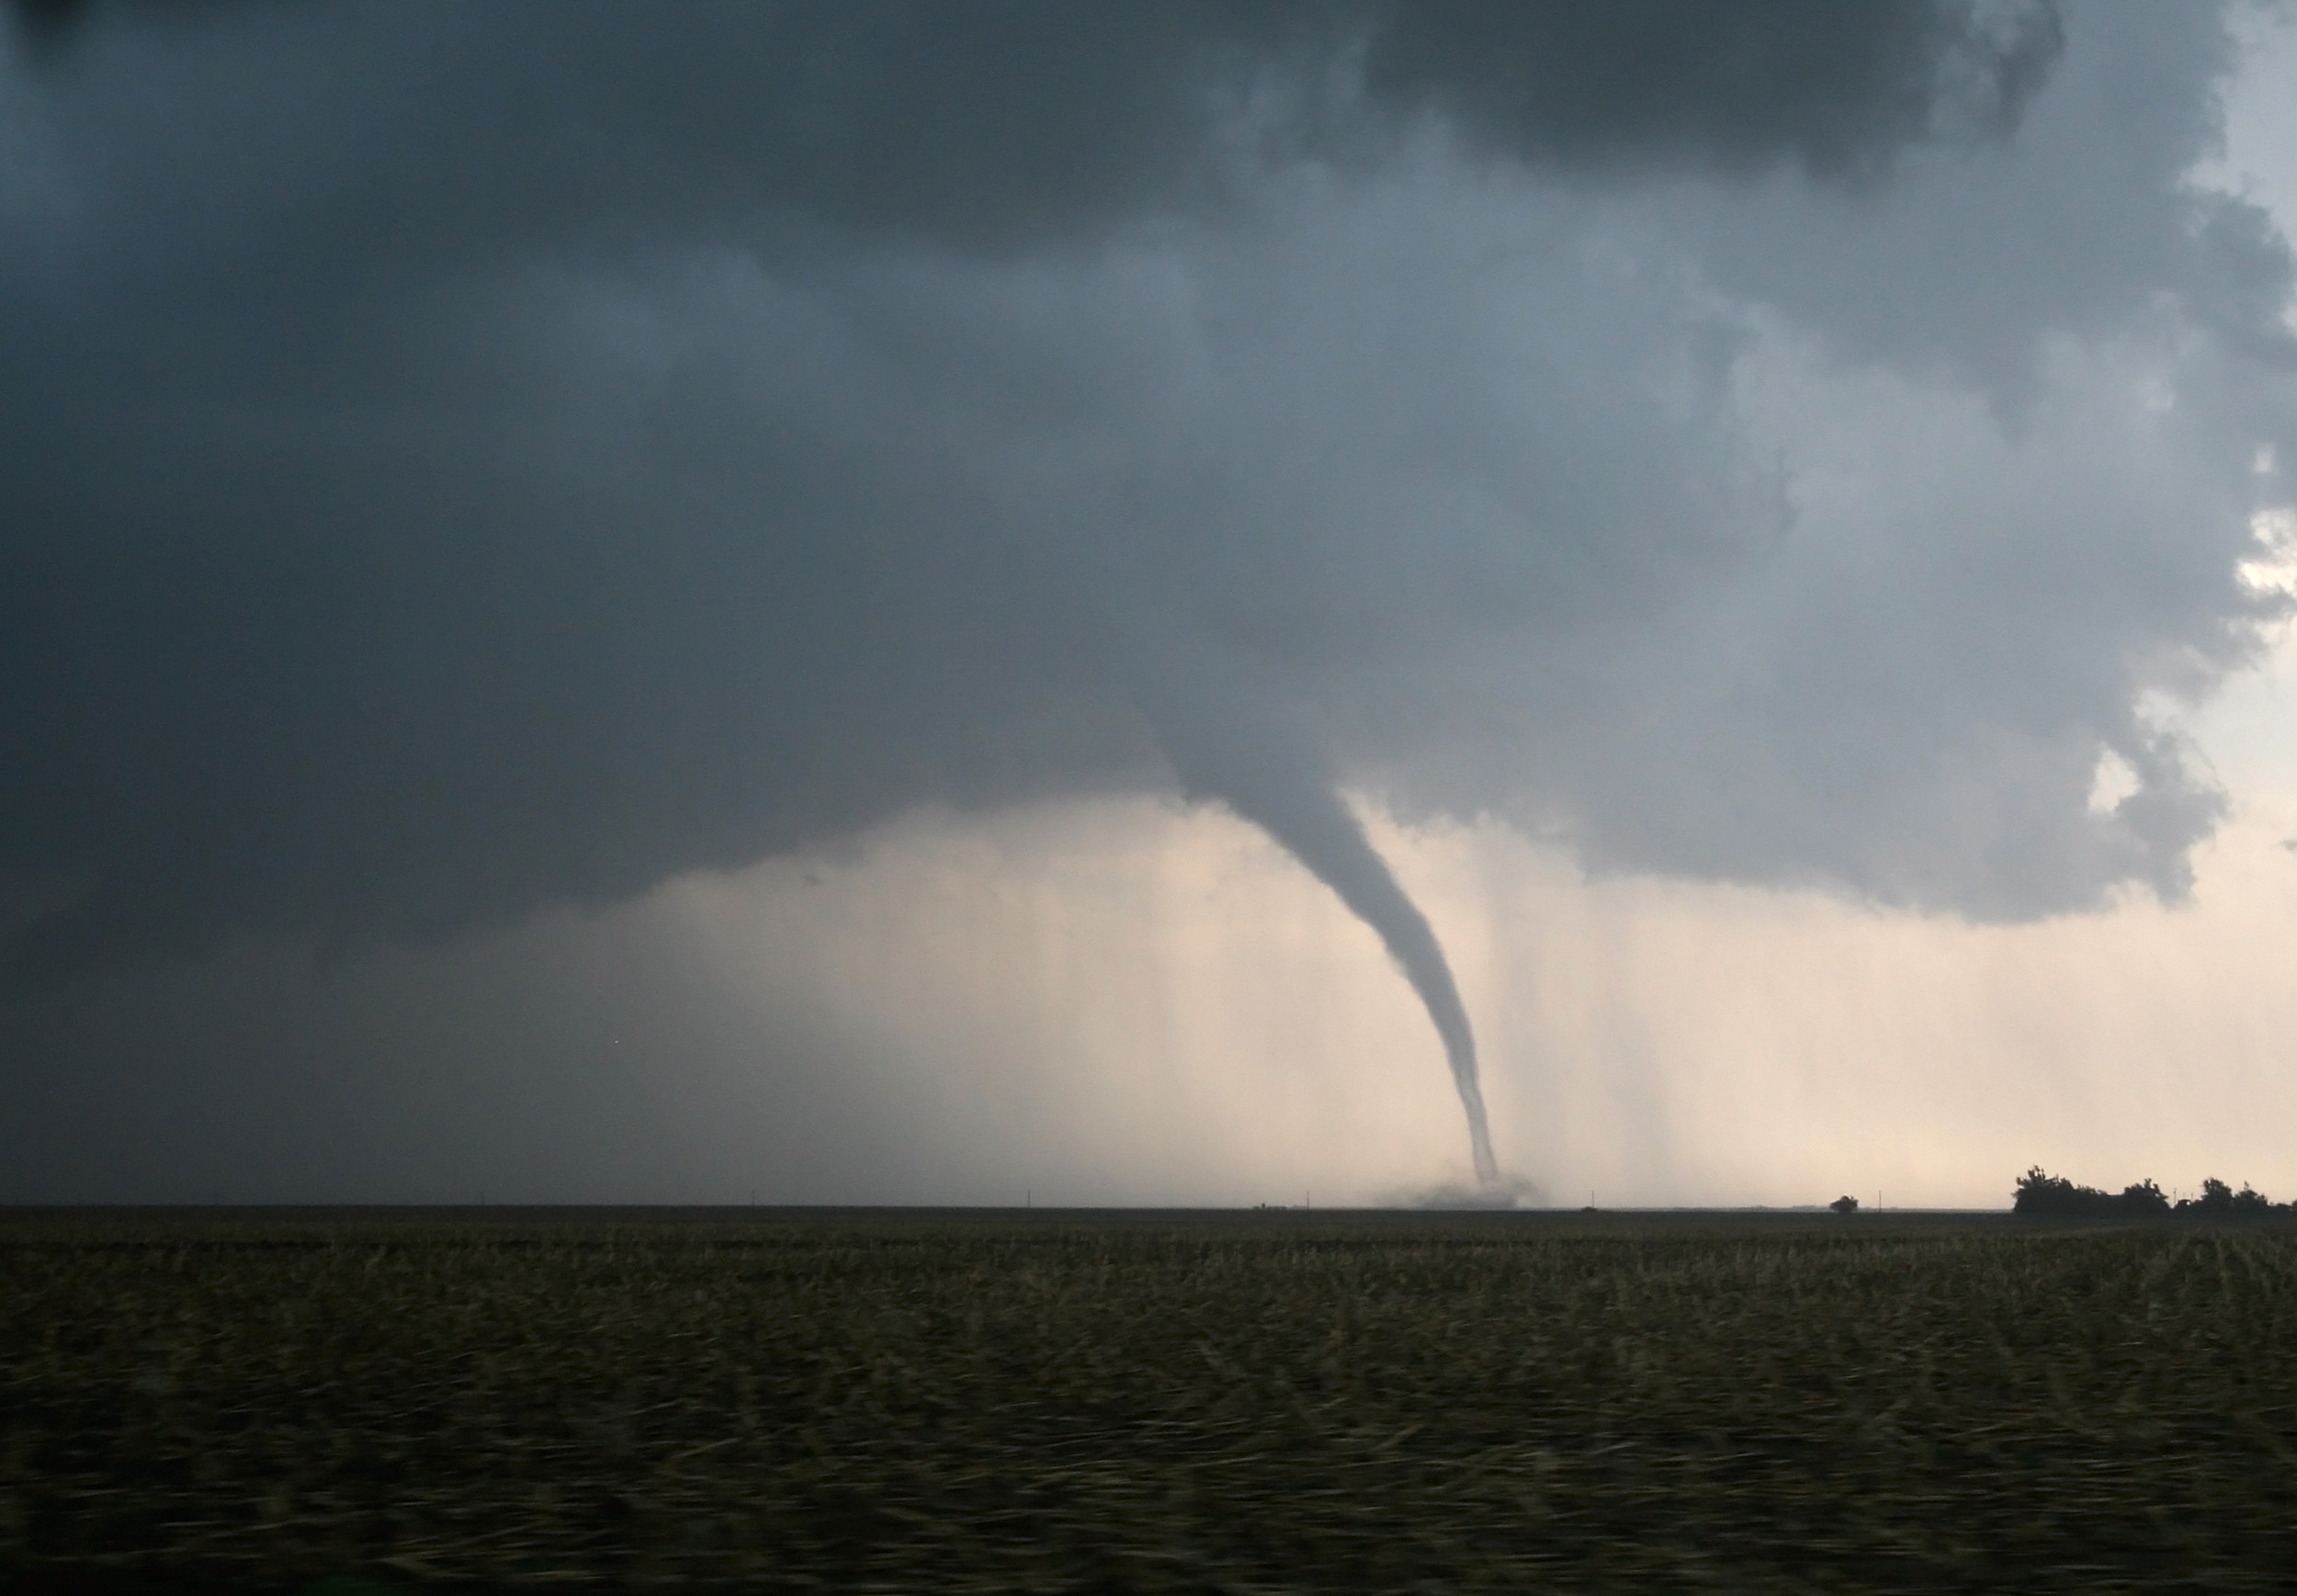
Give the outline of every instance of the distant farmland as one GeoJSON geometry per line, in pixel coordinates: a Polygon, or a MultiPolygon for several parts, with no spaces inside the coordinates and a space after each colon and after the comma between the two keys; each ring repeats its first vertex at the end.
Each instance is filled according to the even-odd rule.
{"type": "Polygon", "coordinates": [[[17,1589],[298,1590],[328,1575],[384,1584],[976,1591],[1653,1590],[1809,1591],[2285,1590],[2297,1562],[2297,1228],[2047,1228],[1997,1217],[1251,1215],[560,1216],[498,1210],[485,1215],[0,1215],[0,1576],[17,1589]]]}

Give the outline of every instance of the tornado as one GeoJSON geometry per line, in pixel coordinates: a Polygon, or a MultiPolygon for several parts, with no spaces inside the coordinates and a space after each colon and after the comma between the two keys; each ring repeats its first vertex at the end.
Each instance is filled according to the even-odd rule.
{"type": "Polygon", "coordinates": [[[1192,798],[1219,802],[1265,832],[1339,897],[1351,911],[1375,932],[1423,1004],[1441,1041],[1465,1117],[1476,1179],[1487,1187],[1499,1181],[1482,1093],[1473,1031],[1447,960],[1430,923],[1371,843],[1317,752],[1237,680],[1210,681],[1201,654],[1180,661],[1167,651],[1143,699],[1168,757],[1192,798]]]}
{"type": "Polygon", "coordinates": [[[1262,792],[1220,793],[1221,800],[1262,829],[1337,894],[1344,904],[1376,934],[1421,1001],[1440,1038],[1467,1123],[1476,1177],[1487,1186],[1498,1183],[1499,1172],[1490,1140],[1473,1032],[1446,958],[1427,918],[1400,886],[1336,790],[1329,787],[1305,787],[1281,805],[1266,803],[1262,792]]]}

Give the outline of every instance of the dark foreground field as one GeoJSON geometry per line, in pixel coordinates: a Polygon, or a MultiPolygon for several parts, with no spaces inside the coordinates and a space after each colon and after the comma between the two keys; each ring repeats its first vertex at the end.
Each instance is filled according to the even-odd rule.
{"type": "Polygon", "coordinates": [[[2041,1230],[1997,1219],[1316,1216],[558,1215],[501,1210],[460,1215],[0,1214],[0,1579],[16,1589],[98,1591],[360,1590],[434,1584],[976,1591],[1295,1590],[1934,1591],[2290,1590],[2297,1579],[2297,1231],[2041,1230]]]}

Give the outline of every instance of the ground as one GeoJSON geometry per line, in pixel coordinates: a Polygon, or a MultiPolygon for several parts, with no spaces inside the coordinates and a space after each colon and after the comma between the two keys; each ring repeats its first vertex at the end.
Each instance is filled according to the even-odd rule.
{"type": "Polygon", "coordinates": [[[13,1589],[104,1592],[531,1587],[966,1591],[2054,1591],[2286,1590],[2297,1559],[2297,1227],[2047,1228],[1999,1217],[641,1212],[0,1212],[0,1580],[13,1589]]]}

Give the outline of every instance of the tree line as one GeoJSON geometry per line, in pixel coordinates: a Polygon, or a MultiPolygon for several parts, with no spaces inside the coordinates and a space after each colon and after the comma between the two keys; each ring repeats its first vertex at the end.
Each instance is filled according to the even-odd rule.
{"type": "Polygon", "coordinates": [[[2210,1220],[2257,1218],[2291,1214],[2297,1205],[2273,1202],[2246,1183],[2237,1193],[2217,1178],[2203,1179],[2201,1196],[2173,1200],[2150,1178],[2126,1187],[2118,1194],[2076,1184],[2065,1177],[2049,1174],[2037,1164],[2016,1181],[2012,1212],[2025,1217],[2116,1219],[2178,1217],[2210,1220]]]}

